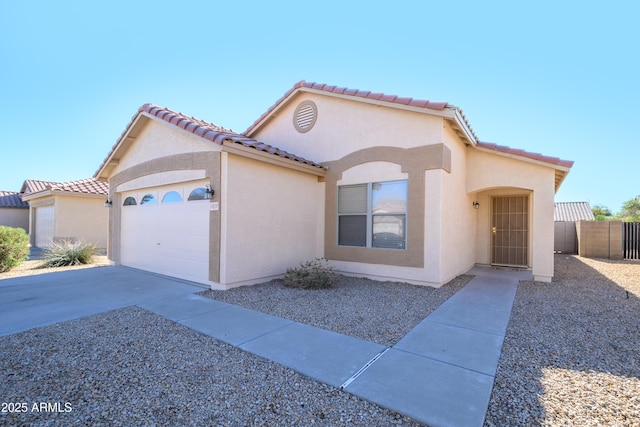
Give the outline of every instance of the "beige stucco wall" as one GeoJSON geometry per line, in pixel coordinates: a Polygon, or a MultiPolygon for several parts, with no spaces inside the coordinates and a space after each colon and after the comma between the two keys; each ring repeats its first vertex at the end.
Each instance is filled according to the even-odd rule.
{"type": "MultiPolygon", "coordinates": [[[[451,174],[440,170],[441,188],[439,197],[428,198],[427,203],[435,204],[440,213],[440,250],[439,283],[445,283],[456,276],[469,270],[476,262],[476,243],[477,211],[473,206],[473,195],[467,193],[466,189],[467,171],[467,155],[469,150],[459,139],[450,127],[446,125],[444,135],[444,142],[451,151],[451,174]]],[[[435,211],[431,214],[436,216],[435,211]]],[[[431,180],[427,179],[427,184],[431,180]]]]}
{"type": "Polygon", "coordinates": [[[55,216],[55,240],[69,239],[72,240],[82,240],[93,243],[100,248],[107,248],[108,222],[109,209],[104,207],[105,198],[101,197],[88,197],[64,196],[58,195],[56,199],[55,207],[56,211],[55,216]]]}
{"type": "Polygon", "coordinates": [[[352,152],[363,149],[379,146],[408,148],[438,143],[442,142],[442,118],[424,114],[326,96],[304,93],[285,106],[278,114],[277,118],[258,131],[253,137],[259,140],[270,143],[279,148],[318,162],[330,161],[342,158],[352,152]],[[305,133],[300,133],[294,128],[293,115],[299,103],[306,100],[311,100],[317,105],[317,120],[313,128],[305,133]]]}
{"type": "Polygon", "coordinates": [[[0,226],[5,226],[17,228],[23,228],[28,234],[29,230],[29,208],[0,208],[0,226]]]}
{"type": "Polygon", "coordinates": [[[178,152],[183,153],[195,153],[213,150],[213,144],[206,141],[189,132],[168,125],[164,122],[159,122],[158,119],[151,119],[143,118],[146,124],[136,139],[119,161],[118,165],[111,173],[112,176],[122,171],[130,168],[136,165],[152,160],[174,155],[178,152]]]}
{"type": "Polygon", "coordinates": [[[109,219],[109,209],[104,207],[105,197],[94,195],[74,195],[51,194],[30,199],[29,220],[31,228],[30,241],[33,246],[36,242],[35,212],[39,207],[53,206],[55,210],[53,229],[53,241],[68,240],[83,240],[95,244],[100,248],[106,248],[108,243],[109,219]]]}
{"type": "Polygon", "coordinates": [[[316,176],[283,168],[222,152],[221,171],[222,176],[221,201],[222,222],[221,227],[221,261],[220,284],[231,287],[256,283],[281,275],[290,267],[296,267],[302,262],[322,257],[324,208],[324,183],[320,183],[316,176]]]}
{"type": "Polygon", "coordinates": [[[535,279],[541,281],[551,281],[554,269],[553,249],[554,237],[553,211],[555,173],[552,168],[473,149],[468,149],[467,190],[480,204],[476,235],[476,262],[482,264],[490,264],[490,231],[491,197],[503,195],[529,195],[530,235],[529,262],[535,279]]]}

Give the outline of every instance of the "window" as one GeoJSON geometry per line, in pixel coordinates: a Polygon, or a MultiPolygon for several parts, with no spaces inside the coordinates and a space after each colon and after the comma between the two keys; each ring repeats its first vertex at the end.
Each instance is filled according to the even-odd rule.
{"type": "Polygon", "coordinates": [[[142,205],[149,204],[155,204],[158,202],[153,194],[146,194],[142,199],[140,204],[142,205]]]}
{"type": "Polygon", "coordinates": [[[188,201],[206,200],[206,188],[202,187],[197,188],[190,192],[190,194],[188,198],[188,201]]]}
{"type": "Polygon", "coordinates": [[[175,191],[170,191],[166,193],[162,199],[162,203],[169,203],[182,202],[183,199],[179,193],[175,191]]]}
{"type": "Polygon", "coordinates": [[[123,206],[132,206],[137,205],[135,198],[131,196],[127,196],[124,201],[123,206]]]}
{"type": "Polygon", "coordinates": [[[340,186],[338,190],[338,245],[396,249],[406,249],[406,243],[407,184],[407,180],[340,186]]]}

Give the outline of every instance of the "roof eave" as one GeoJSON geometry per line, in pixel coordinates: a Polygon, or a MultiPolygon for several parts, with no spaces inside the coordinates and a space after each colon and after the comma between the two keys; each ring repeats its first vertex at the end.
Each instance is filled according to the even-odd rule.
{"type": "Polygon", "coordinates": [[[409,104],[402,104],[381,99],[369,98],[355,95],[351,93],[338,93],[297,84],[289,91],[257,121],[248,128],[243,134],[251,138],[273,119],[277,116],[282,109],[293,99],[304,93],[308,93],[364,103],[379,106],[431,115],[444,118],[455,123],[461,130],[462,138],[468,140],[468,143],[475,145],[476,138],[458,109],[450,106],[446,107],[442,110],[417,106],[409,104]]]}
{"type": "Polygon", "coordinates": [[[475,148],[480,151],[492,154],[525,162],[553,169],[555,170],[555,191],[556,193],[568,174],[574,162],[563,161],[566,165],[547,162],[516,154],[499,151],[492,149],[483,147],[476,145],[475,148]]]}
{"type": "Polygon", "coordinates": [[[106,194],[81,192],[60,190],[56,189],[47,189],[41,191],[27,194],[23,195],[23,200],[26,201],[47,197],[61,196],[72,197],[97,198],[102,199],[108,196],[106,194]]]}
{"type": "Polygon", "coordinates": [[[93,176],[96,181],[107,182],[113,169],[119,164],[119,155],[128,149],[133,143],[137,137],[136,133],[148,123],[148,120],[154,117],[143,111],[139,111],[133,118],[123,133],[118,139],[112,148],[110,152],[93,176]]]}
{"type": "Polygon", "coordinates": [[[234,154],[244,157],[253,159],[294,170],[311,174],[320,177],[324,177],[327,172],[325,168],[304,163],[295,160],[273,155],[272,153],[262,151],[256,148],[245,146],[236,142],[229,138],[222,141],[222,151],[228,152],[234,154]]]}

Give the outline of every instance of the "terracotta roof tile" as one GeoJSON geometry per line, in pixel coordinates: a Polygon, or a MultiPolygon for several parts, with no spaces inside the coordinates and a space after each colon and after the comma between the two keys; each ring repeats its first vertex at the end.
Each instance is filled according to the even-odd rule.
{"type": "Polygon", "coordinates": [[[21,199],[19,193],[15,192],[4,191],[0,191],[0,208],[28,208],[29,204],[21,199]]]}
{"type": "MultiPolygon", "coordinates": [[[[331,85],[308,82],[302,80],[296,84],[288,91],[272,106],[249,127],[244,133],[249,134],[253,131],[255,127],[273,112],[286,99],[294,92],[299,89],[304,88],[322,91],[329,93],[344,95],[393,103],[400,105],[408,105],[414,107],[436,110],[443,110],[446,108],[456,108],[445,102],[436,102],[405,97],[399,97],[396,95],[390,95],[368,91],[339,87],[331,85]]],[[[470,128],[467,122],[467,126],[470,128]]]]}
{"type": "Polygon", "coordinates": [[[507,146],[495,144],[494,143],[478,142],[477,147],[513,155],[527,158],[563,167],[570,168],[574,165],[574,161],[565,160],[555,157],[546,156],[539,153],[530,152],[520,149],[515,149],[507,146]]]}
{"type": "Polygon", "coordinates": [[[55,184],[55,182],[39,180],[28,180],[30,179],[24,181],[21,191],[21,193],[26,194],[34,193],[48,189],[51,186],[55,184]]]}
{"type": "MultiPolygon", "coordinates": [[[[178,113],[166,108],[161,107],[151,104],[145,104],[139,109],[139,113],[146,113],[168,122],[198,136],[220,145],[228,141],[261,151],[270,153],[277,156],[309,165],[316,167],[321,168],[322,166],[314,162],[248,137],[217,125],[178,113]]],[[[131,124],[127,127],[127,131],[131,124]]]]}
{"type": "Polygon", "coordinates": [[[108,183],[97,181],[92,178],[66,182],[56,182],[36,180],[26,180],[23,186],[23,194],[28,195],[48,190],[53,191],[87,194],[106,195],[108,194],[108,183]]]}

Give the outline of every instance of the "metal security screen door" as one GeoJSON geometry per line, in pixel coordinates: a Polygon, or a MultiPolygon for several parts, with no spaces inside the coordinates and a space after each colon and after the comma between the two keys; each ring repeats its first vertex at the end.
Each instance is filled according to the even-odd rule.
{"type": "Polygon", "coordinates": [[[508,197],[494,197],[492,200],[492,255],[491,264],[498,265],[524,267],[528,266],[528,196],[510,196],[508,197]]]}

